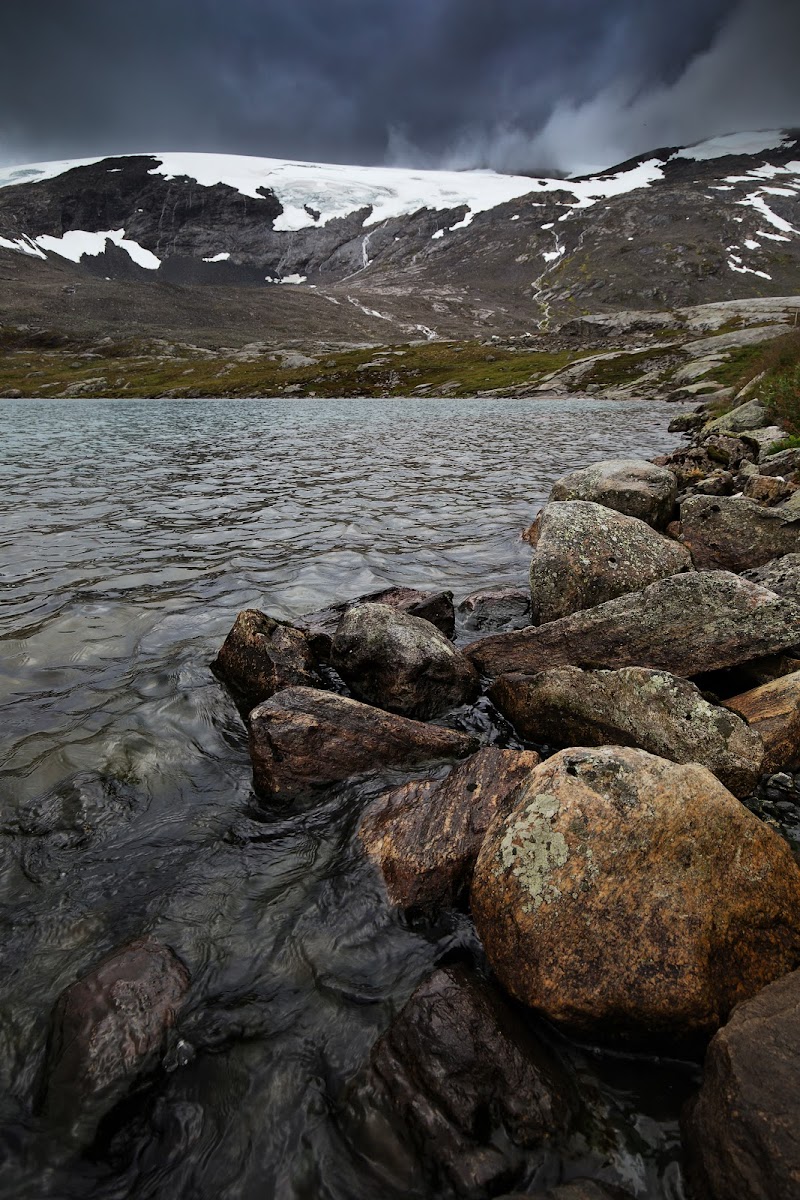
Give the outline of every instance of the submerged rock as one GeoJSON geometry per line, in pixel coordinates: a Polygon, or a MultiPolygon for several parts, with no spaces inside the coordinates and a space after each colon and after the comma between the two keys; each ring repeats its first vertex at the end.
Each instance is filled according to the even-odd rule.
{"type": "Polygon", "coordinates": [[[404,716],[426,719],[469,701],[477,695],[480,684],[474,667],[448,639],[429,622],[396,610],[386,605],[370,603],[352,608],[343,616],[334,639],[331,660],[332,664],[358,699],[404,716]]]}
{"type": "Polygon", "coordinates": [[[213,672],[228,685],[247,711],[269,698],[278,691],[291,686],[317,686],[321,683],[306,636],[303,632],[258,610],[245,610],[239,613],[232,629],[212,665],[213,672]]]}
{"type": "Polygon", "coordinates": [[[432,593],[406,587],[391,587],[304,616],[297,621],[298,626],[307,632],[314,652],[321,662],[329,662],[334,637],[344,614],[352,608],[361,604],[379,603],[428,621],[435,626],[448,638],[452,639],[455,631],[455,612],[452,592],[447,591],[432,593]]]}
{"type": "Polygon", "coordinates": [[[762,770],[764,746],[758,733],[731,712],[707,702],[694,684],[669,674],[635,666],[615,671],[583,671],[576,667],[562,667],[532,675],[508,675],[498,678],[490,692],[490,699],[524,739],[554,747],[618,745],[636,747],[678,763],[697,762],[711,770],[735,796],[746,796],[754,789],[762,770]]]}
{"type": "Polygon", "coordinates": [[[445,780],[412,781],[385,794],[366,810],[358,832],[366,851],[382,873],[391,903],[407,908],[453,905],[468,887],[479,850],[490,823],[497,814],[509,811],[514,791],[540,761],[538,754],[487,747],[454,768],[445,780]]]}
{"type": "Polygon", "coordinates": [[[765,748],[765,755],[762,770],[767,773],[800,766],[800,670],[743,694],[731,698],[724,702],[726,707],[746,720],[751,729],[759,735],[765,748]]]}
{"type": "Polygon", "coordinates": [[[622,515],[598,504],[574,501],[547,505],[539,517],[530,572],[532,624],[539,625],[558,619],[576,611],[594,607],[620,595],[636,591],[660,579],[691,569],[691,560],[687,551],[676,542],[658,533],[643,521],[622,515]]]}
{"type": "Polygon", "coordinates": [[[613,459],[596,463],[568,474],[557,481],[550,493],[549,501],[585,501],[599,504],[657,527],[664,527],[671,518],[676,499],[677,487],[674,475],[664,467],[639,459],[613,459]]]}
{"type": "Polygon", "coordinates": [[[170,948],[145,938],[112,953],[92,970],[61,993],[53,1013],[47,1059],[43,1115],[60,1134],[89,1145],[103,1116],[112,1109],[138,1080],[155,1069],[163,1052],[166,1034],[172,1026],[189,989],[189,972],[170,948]]]}
{"type": "Polygon", "coordinates": [[[698,570],[718,569],[739,572],[758,567],[780,556],[796,552],[800,544],[800,514],[779,507],[769,508],[743,497],[712,497],[692,496],[681,505],[682,541],[691,552],[694,563],[698,570]]]}
{"type": "Polygon", "coordinates": [[[800,1141],[796,1138],[800,1114],[800,971],[772,984],[736,1009],[729,1023],[714,1036],[706,1056],[702,1086],[698,1096],[687,1107],[682,1124],[689,1168],[690,1195],[698,1200],[800,1200],[800,1141]]]}
{"type": "Polygon", "coordinates": [[[800,963],[800,872],[786,843],[738,802],[707,770],[694,764],[677,765],[639,750],[615,748],[565,750],[535,769],[519,792],[514,812],[494,821],[483,844],[473,877],[472,911],[491,966],[509,993],[567,1028],[584,1035],[639,1041],[655,1036],[681,1040],[715,1031],[736,1005],[800,963]]]}
{"type": "Polygon", "coordinates": [[[418,988],[371,1055],[371,1075],[380,1106],[389,1109],[398,1132],[413,1144],[419,1157],[433,1173],[439,1187],[452,1188],[459,1196],[480,1198],[512,1181],[524,1162],[521,1151],[545,1147],[568,1131],[577,1107],[573,1086],[553,1054],[540,1043],[492,988],[460,966],[441,969],[418,988]]]}
{"type": "Polygon", "coordinates": [[[465,630],[490,633],[505,629],[519,629],[530,625],[530,588],[498,587],[479,590],[466,597],[457,608],[463,617],[465,630]]]}
{"type": "Polygon", "coordinates": [[[250,750],[255,791],[264,798],[280,801],[307,798],[319,790],[367,772],[390,767],[404,767],[463,758],[479,749],[478,738],[403,718],[338,695],[309,688],[289,688],[277,694],[250,714],[250,750]]]}
{"type": "Polygon", "coordinates": [[[800,607],[759,586],[728,572],[691,572],[667,578],[645,589],[539,627],[491,636],[466,646],[465,653],[483,674],[493,676],[510,672],[533,673],[560,665],[614,668],[635,665],[651,667],[686,677],[735,665],[780,652],[800,643],[800,607]]]}

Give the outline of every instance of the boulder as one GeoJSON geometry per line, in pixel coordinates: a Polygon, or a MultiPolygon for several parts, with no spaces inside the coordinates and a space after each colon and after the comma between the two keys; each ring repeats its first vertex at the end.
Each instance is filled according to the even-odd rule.
{"type": "Polygon", "coordinates": [[[319,661],[327,663],[331,654],[333,639],[343,616],[350,608],[367,603],[380,603],[428,621],[435,626],[448,638],[453,638],[455,630],[455,612],[452,592],[429,593],[416,589],[401,587],[391,587],[301,617],[296,624],[308,634],[313,650],[319,661]]]}
{"type": "Polygon", "coordinates": [[[514,1177],[528,1159],[522,1152],[541,1150],[543,1156],[554,1139],[564,1136],[572,1123],[577,1105],[572,1085],[552,1053],[529,1030],[495,990],[461,966],[440,969],[417,990],[372,1051],[370,1072],[377,1097],[371,1106],[389,1110],[394,1128],[414,1145],[420,1159],[435,1173],[438,1196],[442,1187],[463,1197],[483,1198],[514,1177]]]}
{"type": "Polygon", "coordinates": [[[539,627],[491,636],[466,646],[465,652],[482,674],[492,676],[510,672],[534,673],[557,665],[616,668],[633,665],[648,666],[685,677],[727,667],[786,650],[800,643],[800,607],[751,582],[727,572],[692,572],[667,578],[647,588],[539,627]]]}
{"type": "Polygon", "coordinates": [[[786,437],[786,431],[782,428],[774,425],[758,430],[751,430],[741,436],[749,445],[759,463],[764,459],[770,457],[770,452],[774,446],[783,442],[786,437]]]}
{"type": "Polygon", "coordinates": [[[213,672],[229,686],[237,701],[248,711],[277,692],[291,686],[320,686],[320,681],[306,635],[301,631],[258,610],[246,610],[239,613],[232,629],[212,665],[213,672]]]}
{"type": "Polygon", "coordinates": [[[743,497],[716,497],[692,496],[681,505],[682,541],[691,553],[694,563],[698,570],[718,569],[739,572],[762,565],[777,557],[797,551],[800,546],[800,514],[786,513],[780,508],[768,508],[743,497]]]}
{"type": "Polygon", "coordinates": [[[800,553],[791,553],[775,559],[760,567],[743,573],[745,578],[754,582],[771,591],[800,605],[800,553]]]}
{"type": "Polygon", "coordinates": [[[687,412],[676,415],[668,425],[668,433],[689,433],[699,429],[704,423],[704,418],[702,413],[698,412],[687,412]]]}
{"type": "Polygon", "coordinates": [[[678,763],[698,762],[713,772],[733,794],[742,798],[754,790],[762,770],[765,748],[757,732],[726,709],[708,703],[694,684],[666,673],[634,666],[616,671],[583,671],[576,667],[562,667],[527,676],[516,674],[501,676],[490,691],[491,700],[525,740],[554,747],[618,745],[636,747],[678,763]]]}
{"type": "Polygon", "coordinates": [[[699,1200],[800,1200],[800,1142],[796,1136],[800,1115],[800,971],[772,984],[736,1009],[729,1023],[712,1039],[705,1060],[702,1086],[698,1096],[686,1107],[682,1122],[691,1196],[699,1200]]]}
{"type": "Polygon", "coordinates": [[[427,719],[474,699],[479,689],[479,681],[473,666],[447,638],[429,622],[396,610],[384,604],[369,603],[349,609],[342,618],[333,643],[331,663],[358,699],[404,716],[427,719]]]}
{"type": "Polygon", "coordinates": [[[539,625],[603,603],[620,595],[639,590],[657,580],[692,569],[690,556],[682,546],[654,530],[643,521],[623,515],[597,504],[579,501],[548,504],[538,519],[534,553],[530,571],[532,624],[539,625]]]}
{"type": "Polygon", "coordinates": [[[306,799],[319,790],[370,771],[457,760],[477,751],[480,745],[475,737],[399,717],[332,693],[308,688],[291,688],[277,694],[250,714],[249,732],[254,788],[262,797],[279,800],[306,799]]]}
{"type": "Polygon", "coordinates": [[[464,630],[491,633],[506,629],[520,629],[530,625],[530,588],[519,588],[508,586],[484,589],[473,593],[465,598],[457,608],[462,617],[464,630]]]}
{"type": "Polygon", "coordinates": [[[790,448],[776,453],[764,456],[759,465],[760,474],[790,478],[800,471],[800,448],[790,448]]]}
{"type": "Polygon", "coordinates": [[[756,400],[750,400],[709,423],[705,428],[710,432],[730,434],[739,434],[752,430],[757,430],[769,426],[770,418],[766,409],[756,400]]]}
{"type": "Polygon", "coordinates": [[[756,452],[744,439],[731,437],[720,434],[714,434],[705,438],[702,443],[702,450],[712,463],[720,464],[727,469],[734,470],[755,457],[756,452]]]}
{"type": "Polygon", "coordinates": [[[748,476],[742,490],[745,497],[766,506],[771,507],[789,498],[796,489],[796,485],[776,476],[761,475],[756,473],[748,476]]]}
{"type": "MultiPolygon", "coordinates": [[[[692,485],[691,490],[692,494],[717,496],[722,495],[732,495],[735,491],[735,479],[732,473],[727,470],[719,469],[714,471],[709,475],[692,485]]],[[[683,495],[681,502],[687,497],[683,495]]]]}
{"type": "Polygon", "coordinates": [[[538,754],[487,747],[454,768],[446,779],[413,781],[382,795],[365,812],[358,832],[366,851],[382,873],[390,903],[407,908],[423,908],[454,905],[468,888],[477,855],[489,824],[497,814],[510,810],[514,790],[540,761],[538,754]]]}
{"type": "Polygon", "coordinates": [[[514,811],[493,821],[478,857],[471,893],[472,912],[489,961],[502,985],[515,997],[579,1035],[640,1042],[653,1037],[682,1041],[716,1031],[735,1005],[800,964],[800,874],[788,845],[733,797],[711,773],[696,764],[677,765],[633,748],[564,750],[535,769],[520,789],[514,811]]]}
{"type": "Polygon", "coordinates": [[[568,474],[557,481],[550,493],[549,501],[586,501],[599,504],[657,527],[663,527],[671,518],[677,492],[675,479],[671,472],[662,467],[642,459],[613,459],[596,463],[568,474]]]}
{"type": "Polygon", "coordinates": [[[765,755],[762,770],[767,773],[800,767],[800,669],[794,673],[779,678],[767,684],[725,701],[726,707],[746,720],[752,730],[758,734],[765,748],[765,755]]]}
{"type": "Polygon", "coordinates": [[[191,978],[185,966],[168,947],[149,939],[138,940],[114,952],[60,994],[53,1012],[46,1062],[43,1115],[60,1136],[84,1145],[91,1144],[101,1118],[115,1106],[142,1077],[152,1072],[158,1065],[165,1046],[165,1039],[187,994],[191,978]]]}

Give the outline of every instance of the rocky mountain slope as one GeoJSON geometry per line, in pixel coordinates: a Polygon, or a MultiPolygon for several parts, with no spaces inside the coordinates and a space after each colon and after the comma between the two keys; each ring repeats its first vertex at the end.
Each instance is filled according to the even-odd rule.
{"type": "Polygon", "coordinates": [[[456,338],[535,335],[574,318],[625,310],[664,310],[743,299],[794,295],[800,290],[800,131],[735,135],[684,149],[662,149],[591,178],[562,180],[504,176],[488,172],[433,172],[327,166],[215,155],[154,154],[0,169],[0,324],[33,325],[81,336],[105,333],[184,338],[206,345],[239,345],[259,339],[273,346],[338,347],[456,338]]]}

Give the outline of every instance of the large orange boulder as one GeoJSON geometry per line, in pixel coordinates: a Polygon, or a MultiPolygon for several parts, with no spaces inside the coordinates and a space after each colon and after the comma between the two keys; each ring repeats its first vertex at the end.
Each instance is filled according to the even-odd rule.
{"type": "Polygon", "coordinates": [[[695,764],[678,765],[636,749],[608,748],[564,750],[534,770],[518,792],[515,810],[491,824],[476,864],[471,896],[474,919],[490,962],[502,984],[515,997],[578,1033],[624,1041],[660,1036],[679,1040],[715,1031],[736,1005],[800,964],[800,874],[787,844],[741,805],[708,770],[695,764]]]}

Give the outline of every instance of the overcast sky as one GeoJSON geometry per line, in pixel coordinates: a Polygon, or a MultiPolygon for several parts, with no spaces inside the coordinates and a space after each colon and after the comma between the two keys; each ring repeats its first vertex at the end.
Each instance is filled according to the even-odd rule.
{"type": "Polygon", "coordinates": [[[581,171],[604,167],[658,146],[687,143],[722,131],[800,125],[800,0],[152,0],[3,0],[0,39],[0,163],[163,149],[220,151],[327,161],[428,166],[489,166],[513,172],[581,171]]]}

